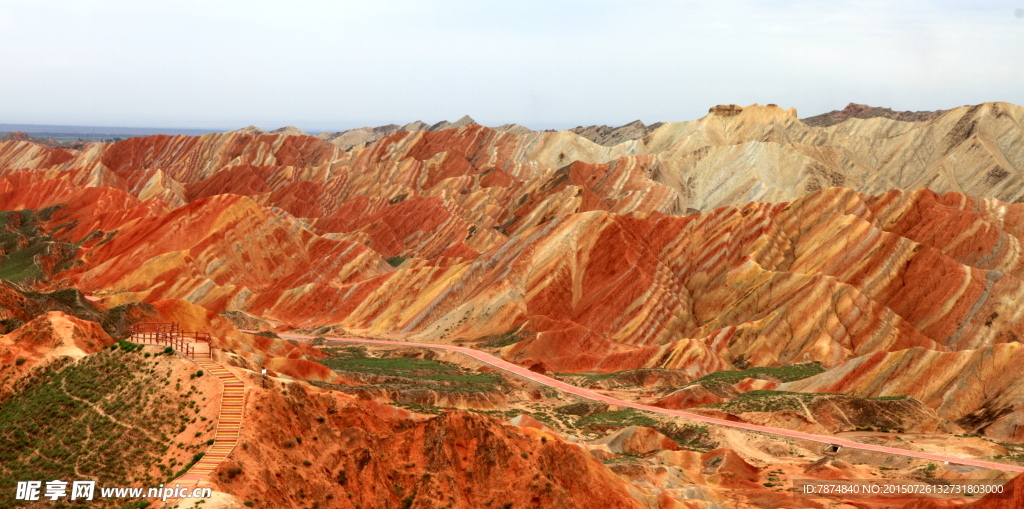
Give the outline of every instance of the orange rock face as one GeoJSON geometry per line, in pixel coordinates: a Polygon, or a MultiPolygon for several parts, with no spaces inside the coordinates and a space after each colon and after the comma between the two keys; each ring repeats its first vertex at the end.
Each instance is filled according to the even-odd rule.
{"type": "Polygon", "coordinates": [[[471,508],[492,506],[574,508],[602,507],[632,509],[641,507],[629,493],[626,482],[614,476],[598,460],[580,448],[557,439],[542,438],[476,414],[453,412],[425,421],[413,421],[407,412],[374,402],[357,400],[337,393],[319,394],[291,385],[286,396],[274,391],[254,391],[247,401],[247,415],[253,416],[241,439],[243,443],[221,467],[214,489],[274,507],[304,507],[317,502],[321,507],[400,507],[406,498],[415,499],[417,505],[471,508]],[[229,478],[227,470],[240,466],[241,476],[229,478]]]}
{"type": "Polygon", "coordinates": [[[641,455],[661,450],[675,451],[680,449],[677,443],[654,429],[641,426],[630,426],[594,442],[595,445],[606,445],[611,452],[618,454],[641,455]]]}
{"type": "Polygon", "coordinates": [[[29,322],[8,334],[0,336],[0,365],[5,367],[0,378],[0,401],[7,399],[14,384],[31,373],[34,368],[44,366],[61,357],[79,358],[98,351],[114,343],[108,334],[95,322],[84,321],[57,311],[52,311],[29,322]]]}
{"type": "Polygon", "coordinates": [[[691,385],[691,386],[672,392],[652,403],[652,405],[671,409],[683,409],[713,404],[724,401],[724,399],[717,396],[700,385],[691,385]]]}

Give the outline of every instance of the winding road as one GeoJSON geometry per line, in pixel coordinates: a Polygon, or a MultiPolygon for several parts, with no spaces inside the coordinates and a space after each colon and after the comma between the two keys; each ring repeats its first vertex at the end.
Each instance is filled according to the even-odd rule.
{"type": "MultiPolygon", "coordinates": [[[[848,448],[956,464],[995,469],[1012,472],[1024,473],[1024,467],[958,457],[948,456],[869,444],[843,439],[833,436],[819,435],[784,429],[718,419],[681,411],[668,409],[621,400],[562,382],[511,363],[484,352],[470,348],[458,346],[342,337],[326,337],[325,339],[342,342],[394,346],[431,348],[458,352],[502,370],[528,380],[594,401],[703,422],[716,425],[835,445],[848,448]]],[[[314,339],[314,336],[290,334],[279,334],[281,338],[302,339],[314,339]]],[[[255,331],[244,330],[241,332],[254,333],[255,331]]]]}

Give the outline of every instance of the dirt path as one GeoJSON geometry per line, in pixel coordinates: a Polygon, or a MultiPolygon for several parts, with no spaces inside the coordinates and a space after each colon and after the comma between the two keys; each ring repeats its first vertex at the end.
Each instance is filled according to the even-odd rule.
{"type": "Polygon", "coordinates": [[[131,424],[125,423],[108,414],[99,406],[87,400],[78,397],[72,394],[67,390],[65,385],[66,379],[62,378],[61,381],[61,390],[71,398],[88,406],[100,415],[119,425],[138,431],[157,444],[163,442],[160,438],[155,437],[146,430],[131,424]]]}
{"type": "MultiPolygon", "coordinates": [[[[441,349],[458,352],[525,379],[588,399],[605,403],[713,424],[721,426],[765,433],[862,450],[941,462],[947,462],[1013,472],[1024,473],[1024,467],[958,457],[941,455],[862,443],[831,436],[819,435],[784,429],[718,419],[676,410],[671,410],[617,399],[559,381],[503,360],[487,353],[469,348],[447,345],[341,337],[330,337],[325,339],[341,342],[441,349]]],[[[279,334],[282,338],[305,339],[313,339],[314,336],[287,334],[279,334]]],[[[254,331],[241,330],[252,334],[254,331]]]]}

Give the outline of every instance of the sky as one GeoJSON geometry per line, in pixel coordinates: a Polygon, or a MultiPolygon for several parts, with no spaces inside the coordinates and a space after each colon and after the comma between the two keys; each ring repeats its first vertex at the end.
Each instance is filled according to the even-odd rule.
{"type": "Polygon", "coordinates": [[[934,110],[988,101],[1004,101],[1024,105],[1024,0],[678,1],[343,1],[76,1],[4,0],[0,5],[0,123],[232,129],[254,124],[268,130],[290,124],[315,132],[420,120],[431,123],[468,114],[485,126],[516,123],[537,129],[596,124],[621,125],[637,119],[647,122],[699,119],[714,104],[772,104],[797,108],[800,118],[842,108],[850,101],[903,110],[934,110]]]}

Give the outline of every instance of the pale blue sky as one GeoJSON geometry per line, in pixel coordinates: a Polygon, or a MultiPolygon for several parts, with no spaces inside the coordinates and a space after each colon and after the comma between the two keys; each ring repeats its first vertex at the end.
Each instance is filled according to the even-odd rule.
{"type": "Polygon", "coordinates": [[[369,1],[359,2],[107,1],[69,2],[5,0],[0,5],[0,123],[14,123],[233,128],[254,124],[270,129],[289,124],[316,131],[422,120],[430,123],[469,114],[485,126],[513,122],[536,128],[561,128],[594,123],[619,125],[639,118],[646,122],[697,119],[716,103],[771,103],[798,108],[801,117],[841,108],[851,101],[911,110],[934,109],[998,100],[1024,104],[1024,0],[974,1],[597,1],[369,1]]]}

